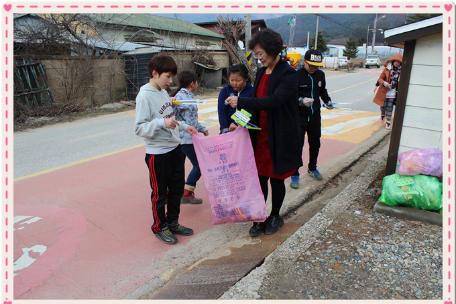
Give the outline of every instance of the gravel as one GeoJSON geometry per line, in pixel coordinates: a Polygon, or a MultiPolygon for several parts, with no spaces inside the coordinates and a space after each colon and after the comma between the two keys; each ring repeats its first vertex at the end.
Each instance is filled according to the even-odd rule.
{"type": "MultiPolygon", "coordinates": [[[[353,202],[346,210],[342,211],[320,237],[304,252],[300,254],[286,271],[266,277],[259,291],[261,298],[278,299],[440,299],[442,295],[442,234],[441,227],[420,222],[404,220],[373,212],[372,208],[374,201],[365,196],[363,200],[353,202]]],[[[369,195],[377,191],[368,191],[369,195]]]]}

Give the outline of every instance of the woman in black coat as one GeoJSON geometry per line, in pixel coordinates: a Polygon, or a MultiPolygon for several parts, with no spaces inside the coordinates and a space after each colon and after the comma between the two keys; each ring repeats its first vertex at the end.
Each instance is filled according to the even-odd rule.
{"type": "Polygon", "coordinates": [[[285,186],[284,179],[290,177],[296,169],[302,165],[301,153],[299,151],[298,127],[297,79],[294,70],[279,56],[283,46],[281,35],[269,29],[258,32],[249,43],[249,47],[260,61],[263,67],[258,70],[254,87],[254,97],[241,97],[233,96],[226,99],[232,108],[244,109],[253,114],[251,122],[259,126],[262,131],[250,131],[262,191],[266,201],[268,193],[268,180],[270,181],[272,192],[272,207],[271,214],[264,223],[254,223],[249,232],[252,237],[258,236],[262,231],[266,234],[274,234],[283,224],[283,220],[279,214],[285,195],[285,186]]]}

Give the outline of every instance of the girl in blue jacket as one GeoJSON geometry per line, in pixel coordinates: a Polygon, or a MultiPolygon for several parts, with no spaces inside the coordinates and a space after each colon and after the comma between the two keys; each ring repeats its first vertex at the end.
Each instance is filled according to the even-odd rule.
{"type": "Polygon", "coordinates": [[[250,82],[247,67],[243,64],[235,64],[230,67],[228,71],[228,76],[229,84],[225,85],[219,94],[218,101],[218,113],[220,128],[220,133],[225,133],[234,130],[237,126],[230,116],[237,110],[229,106],[230,105],[225,104],[225,100],[230,96],[249,97],[253,96],[253,87],[250,82]]]}

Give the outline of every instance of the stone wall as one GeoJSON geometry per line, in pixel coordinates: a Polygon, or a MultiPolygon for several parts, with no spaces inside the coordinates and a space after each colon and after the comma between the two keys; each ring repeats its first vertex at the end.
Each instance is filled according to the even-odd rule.
{"type": "Polygon", "coordinates": [[[68,58],[63,59],[52,59],[40,60],[45,67],[48,80],[48,84],[53,95],[56,103],[80,102],[89,105],[100,105],[125,99],[126,93],[126,83],[123,59],[68,58]]]}

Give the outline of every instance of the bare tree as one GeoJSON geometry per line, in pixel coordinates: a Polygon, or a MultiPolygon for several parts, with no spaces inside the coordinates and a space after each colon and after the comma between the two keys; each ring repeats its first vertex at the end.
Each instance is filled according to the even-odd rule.
{"type": "Polygon", "coordinates": [[[88,105],[92,108],[101,102],[95,98],[95,92],[103,89],[106,93],[103,98],[110,101],[114,99],[114,83],[117,78],[119,71],[116,67],[118,63],[98,65],[98,59],[108,58],[114,61],[122,60],[120,53],[115,49],[120,46],[115,36],[103,36],[104,30],[110,26],[107,21],[112,17],[106,14],[106,22],[85,14],[41,14],[34,17],[21,19],[15,23],[15,41],[19,42],[15,47],[20,48],[19,54],[25,58],[51,59],[46,62],[48,74],[52,73],[57,95],[57,102],[61,104],[88,105]],[[104,81],[98,81],[98,87],[94,84],[95,74],[102,74],[104,81]]]}
{"type": "Polygon", "coordinates": [[[40,50],[44,50],[46,54],[62,54],[61,50],[65,50],[77,55],[87,55],[93,53],[95,47],[90,43],[94,36],[100,36],[97,30],[95,22],[87,15],[83,14],[41,14],[37,16],[35,21],[23,22],[15,24],[14,32],[16,39],[20,43],[25,54],[38,54],[40,50]]]}
{"type": "Polygon", "coordinates": [[[243,20],[220,16],[219,16],[217,20],[218,22],[217,27],[217,31],[225,37],[222,43],[229,55],[231,64],[237,64],[241,63],[246,64],[249,71],[249,75],[252,82],[255,77],[254,67],[248,64],[244,55],[238,45],[238,41],[241,40],[243,34],[245,29],[245,24],[243,20]]]}

